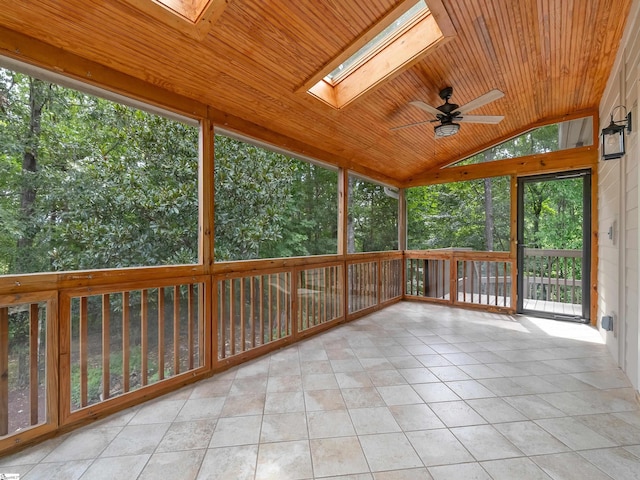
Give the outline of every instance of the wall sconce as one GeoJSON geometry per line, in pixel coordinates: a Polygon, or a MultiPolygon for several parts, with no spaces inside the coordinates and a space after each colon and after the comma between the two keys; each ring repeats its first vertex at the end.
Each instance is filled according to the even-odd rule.
{"type": "Polygon", "coordinates": [[[632,126],[631,111],[627,115],[625,106],[619,105],[614,108],[611,113],[611,120],[610,125],[603,129],[601,134],[602,138],[601,152],[603,160],[607,160],[620,158],[625,155],[625,128],[629,134],[632,130],[632,126]],[[614,120],[614,113],[620,108],[624,109],[626,116],[621,120],[614,120]]]}

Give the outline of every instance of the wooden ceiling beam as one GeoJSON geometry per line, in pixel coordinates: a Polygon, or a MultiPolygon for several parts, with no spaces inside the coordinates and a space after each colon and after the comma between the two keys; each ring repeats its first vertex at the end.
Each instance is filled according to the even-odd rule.
{"type": "Polygon", "coordinates": [[[583,169],[589,169],[597,167],[599,159],[598,146],[589,146],[541,154],[532,155],[516,158],[462,166],[444,168],[407,181],[403,186],[405,188],[473,180],[503,176],[526,176],[583,169]]]}

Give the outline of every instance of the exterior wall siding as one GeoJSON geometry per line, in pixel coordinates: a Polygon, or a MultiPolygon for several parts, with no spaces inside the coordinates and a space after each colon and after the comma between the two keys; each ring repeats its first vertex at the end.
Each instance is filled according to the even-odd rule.
{"type": "MultiPolygon", "coordinates": [[[[609,124],[611,110],[618,105],[623,105],[632,112],[634,127],[632,133],[626,137],[626,155],[622,159],[605,162],[601,161],[599,167],[599,195],[598,202],[599,214],[598,315],[598,321],[604,315],[614,315],[614,332],[600,331],[610,350],[637,390],[640,384],[639,321],[640,292],[638,284],[639,261],[638,252],[638,227],[640,215],[638,189],[640,171],[638,167],[640,152],[638,141],[638,92],[640,88],[640,0],[634,0],[613,70],[600,105],[600,129],[609,124]],[[610,226],[614,232],[613,239],[607,238],[610,226]]],[[[622,111],[615,118],[621,118],[622,111]]]]}

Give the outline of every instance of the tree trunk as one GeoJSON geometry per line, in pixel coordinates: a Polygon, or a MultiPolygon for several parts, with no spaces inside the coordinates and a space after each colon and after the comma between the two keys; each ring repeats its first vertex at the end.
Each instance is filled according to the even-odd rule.
{"type": "Polygon", "coordinates": [[[352,207],[353,205],[353,195],[355,188],[355,179],[352,177],[350,177],[348,182],[349,186],[347,206],[347,253],[355,253],[355,237],[353,217],[352,207]]]}
{"type": "MultiPolygon", "coordinates": [[[[484,200],[485,222],[484,237],[485,235],[485,247],[487,251],[494,251],[494,246],[493,232],[494,230],[494,213],[492,191],[492,178],[484,178],[484,200]]],[[[484,162],[489,162],[493,161],[495,157],[495,153],[494,149],[489,149],[484,152],[484,162]]]]}
{"type": "Polygon", "coordinates": [[[41,125],[42,113],[47,101],[48,84],[38,79],[29,78],[29,125],[26,135],[23,153],[22,167],[23,179],[20,200],[20,211],[24,227],[23,232],[17,241],[18,255],[16,269],[18,273],[26,273],[32,271],[32,250],[35,232],[33,219],[34,213],[34,206],[37,192],[35,178],[35,174],[38,169],[38,150],[41,132],[41,125]]]}
{"type": "Polygon", "coordinates": [[[492,192],[492,178],[484,178],[484,195],[485,217],[485,243],[487,251],[494,251],[494,246],[493,232],[494,230],[494,214],[492,192]]]}

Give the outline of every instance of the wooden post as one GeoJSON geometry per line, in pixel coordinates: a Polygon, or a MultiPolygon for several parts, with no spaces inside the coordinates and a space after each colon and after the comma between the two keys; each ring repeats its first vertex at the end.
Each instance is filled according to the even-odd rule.
{"type": "Polygon", "coordinates": [[[30,330],[29,338],[30,360],[30,372],[29,376],[30,390],[30,425],[36,425],[38,422],[38,399],[39,395],[38,362],[38,337],[39,315],[39,307],[38,303],[31,303],[29,312],[30,330]]]}
{"type": "Polygon", "coordinates": [[[0,307],[0,436],[8,435],[9,403],[9,342],[8,307],[0,307]]]}
{"type": "Polygon", "coordinates": [[[110,394],[110,294],[103,294],[102,297],[102,387],[102,399],[105,400],[109,398],[110,394]]]}

